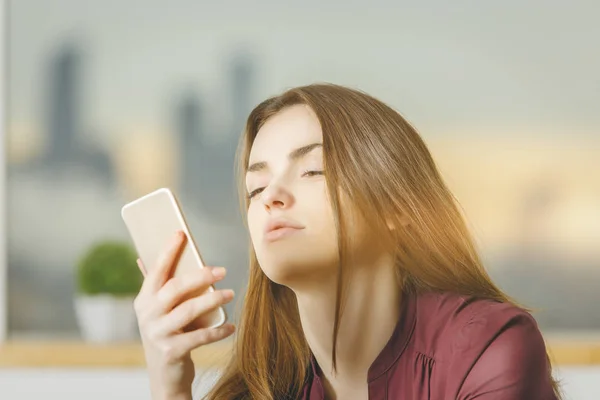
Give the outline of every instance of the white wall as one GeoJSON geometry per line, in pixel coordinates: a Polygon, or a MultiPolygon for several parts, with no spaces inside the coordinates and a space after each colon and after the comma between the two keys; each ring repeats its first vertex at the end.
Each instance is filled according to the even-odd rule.
{"type": "MultiPolygon", "coordinates": [[[[143,369],[120,370],[116,369],[78,369],[74,370],[42,369],[9,369],[0,371],[0,399],[5,400],[81,400],[132,399],[141,400],[150,399],[147,376],[143,369]]],[[[562,379],[567,400],[600,400],[600,366],[596,367],[575,367],[563,368],[557,371],[557,376],[562,379]]]]}
{"type": "Polygon", "coordinates": [[[571,400],[595,400],[600,399],[600,366],[594,366],[592,367],[575,367],[563,368],[558,371],[556,375],[562,382],[566,399],[571,400]]]}

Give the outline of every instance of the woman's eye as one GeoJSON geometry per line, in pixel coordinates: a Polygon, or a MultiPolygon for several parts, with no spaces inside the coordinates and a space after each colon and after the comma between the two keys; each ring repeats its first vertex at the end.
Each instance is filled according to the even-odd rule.
{"type": "MultiPolygon", "coordinates": [[[[324,175],[324,171],[320,170],[307,170],[302,173],[302,177],[309,177],[321,175],[324,175]]],[[[259,194],[265,189],[263,186],[252,191],[247,194],[247,198],[250,199],[254,198],[255,196],[259,194]]]]}
{"type": "Polygon", "coordinates": [[[310,171],[306,171],[302,174],[303,178],[305,176],[309,176],[323,175],[323,171],[319,170],[308,170],[310,171]]]}
{"type": "Polygon", "coordinates": [[[258,188],[256,189],[247,194],[248,199],[251,199],[260,193],[265,189],[263,188],[258,188]]]}

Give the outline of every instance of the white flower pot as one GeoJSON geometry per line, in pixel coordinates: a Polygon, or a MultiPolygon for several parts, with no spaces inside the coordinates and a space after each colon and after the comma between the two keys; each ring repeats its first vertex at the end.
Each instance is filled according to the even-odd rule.
{"type": "Polygon", "coordinates": [[[102,343],[137,340],[139,337],[139,331],[137,325],[136,315],[133,306],[134,297],[117,297],[109,295],[96,295],[92,296],[80,295],[75,300],[75,307],[77,318],[82,336],[85,341],[91,342],[102,343]]]}

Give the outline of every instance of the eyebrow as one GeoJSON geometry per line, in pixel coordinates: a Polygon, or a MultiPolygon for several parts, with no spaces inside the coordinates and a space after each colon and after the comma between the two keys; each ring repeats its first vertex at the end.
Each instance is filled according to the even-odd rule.
{"type": "MultiPolygon", "coordinates": [[[[313,144],[306,145],[295,149],[288,154],[288,159],[294,161],[302,158],[308,154],[312,151],[317,148],[321,148],[323,143],[311,143],[313,144]]],[[[255,162],[248,166],[246,172],[257,172],[266,169],[268,164],[263,161],[255,162]]]]}

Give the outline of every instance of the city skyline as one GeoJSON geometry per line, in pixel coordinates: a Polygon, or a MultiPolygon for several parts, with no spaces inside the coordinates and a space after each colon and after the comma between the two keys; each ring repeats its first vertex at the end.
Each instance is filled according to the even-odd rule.
{"type": "MultiPolygon", "coordinates": [[[[170,134],[178,145],[178,164],[174,170],[178,175],[170,185],[176,187],[181,195],[198,199],[199,207],[204,207],[204,212],[222,218],[228,218],[228,214],[219,215],[224,199],[235,198],[235,185],[218,178],[211,171],[217,170],[223,176],[234,176],[233,166],[237,140],[251,106],[253,69],[251,56],[245,51],[232,57],[232,64],[229,73],[231,78],[229,88],[232,100],[228,112],[223,113],[228,119],[228,123],[211,126],[203,107],[206,103],[201,91],[192,87],[184,88],[171,104],[172,114],[170,134]],[[216,142],[208,140],[209,132],[224,139],[216,142]]],[[[67,41],[59,46],[48,62],[46,90],[42,121],[46,121],[43,136],[37,148],[37,154],[30,154],[29,159],[9,163],[9,173],[22,169],[47,171],[52,177],[75,168],[80,168],[100,176],[107,185],[124,184],[115,174],[117,169],[114,151],[99,144],[84,143],[84,125],[82,104],[87,104],[83,96],[82,86],[86,79],[83,56],[76,42],[67,41]]],[[[224,201],[231,206],[238,204],[232,201],[224,201]]]]}
{"type": "MultiPolygon", "coordinates": [[[[48,82],[36,89],[46,92],[38,123],[45,129],[29,135],[40,140],[30,144],[29,158],[21,140],[21,160],[9,165],[8,197],[9,273],[9,317],[12,330],[75,333],[76,329],[72,308],[73,284],[73,267],[78,257],[91,243],[104,237],[128,239],[118,212],[125,202],[163,185],[172,186],[180,197],[192,229],[209,260],[232,267],[229,277],[234,288],[243,290],[246,275],[247,235],[239,218],[233,177],[234,153],[242,126],[257,94],[254,86],[264,71],[253,64],[253,58],[242,52],[227,57],[217,89],[226,95],[216,100],[203,85],[187,84],[172,92],[154,94],[163,98],[167,123],[160,125],[130,125],[114,132],[97,130],[86,117],[87,69],[91,64],[75,48],[66,46],[53,52],[45,65],[48,82]],[[104,141],[89,140],[101,136],[110,138],[104,141]],[[51,317],[53,310],[60,310],[56,317],[51,317]]],[[[600,191],[589,171],[600,170],[593,137],[562,137],[532,132],[497,132],[493,135],[449,131],[443,134],[426,132],[423,136],[449,186],[464,208],[491,272],[508,292],[534,306],[565,312],[561,320],[555,320],[552,313],[540,315],[541,326],[600,327],[600,321],[584,319],[577,313],[568,313],[568,307],[583,309],[597,298],[592,285],[599,258],[595,242],[600,191]],[[558,303],[549,295],[564,286],[582,295],[578,298],[558,303]],[[530,286],[533,279],[538,283],[534,291],[530,286]]]]}

